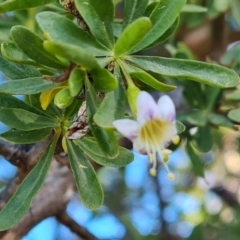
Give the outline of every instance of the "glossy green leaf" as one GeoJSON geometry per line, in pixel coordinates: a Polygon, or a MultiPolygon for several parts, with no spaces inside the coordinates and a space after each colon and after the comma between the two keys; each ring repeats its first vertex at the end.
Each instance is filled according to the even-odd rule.
{"type": "Polygon", "coordinates": [[[56,120],[48,118],[44,116],[41,116],[37,114],[21,109],[17,108],[3,108],[5,109],[0,109],[0,121],[6,125],[12,128],[14,128],[25,131],[29,131],[37,129],[41,129],[50,127],[54,127],[59,126],[59,124],[56,120]]]}
{"type": "Polygon", "coordinates": [[[216,87],[224,88],[228,88],[236,86],[239,82],[239,76],[233,71],[229,69],[215,64],[211,64],[203,62],[191,60],[186,60],[170,58],[155,57],[141,56],[135,56],[133,57],[129,57],[128,59],[139,67],[143,68],[143,69],[167,76],[169,76],[186,79],[187,80],[192,80],[201,83],[210,85],[216,87]]]}
{"type": "Polygon", "coordinates": [[[89,52],[82,48],[74,45],[58,43],[53,42],[49,41],[44,41],[44,47],[45,49],[53,54],[60,56],[69,60],[73,62],[81,65],[81,66],[90,70],[93,69],[98,68],[100,67],[97,61],[89,52]]]}
{"type": "Polygon", "coordinates": [[[118,80],[119,85],[117,89],[114,91],[107,93],[102,102],[95,115],[94,116],[94,122],[101,127],[105,128],[114,129],[112,123],[114,120],[124,118],[125,111],[127,102],[126,99],[126,92],[123,80],[121,75],[120,70],[117,66],[116,68],[115,66],[114,75],[118,80]],[[106,118],[106,114],[107,112],[107,116],[106,118]]]}
{"type": "Polygon", "coordinates": [[[1,84],[0,85],[0,93],[17,94],[25,94],[25,95],[29,94],[33,94],[38,93],[51,88],[55,86],[57,84],[51,83],[53,82],[43,80],[42,77],[34,77],[30,78],[22,79],[15,81],[8,81],[1,84]]]}
{"type": "Polygon", "coordinates": [[[0,13],[3,13],[17,10],[31,8],[48,4],[54,1],[55,0],[33,0],[35,1],[29,0],[8,0],[1,3],[0,4],[0,13]]]}
{"type": "Polygon", "coordinates": [[[6,230],[10,228],[16,224],[24,215],[28,211],[35,196],[38,192],[44,183],[48,170],[50,166],[51,162],[59,135],[56,135],[51,142],[39,160],[37,164],[26,177],[20,185],[14,194],[5,206],[0,213],[0,231],[6,230]]]}
{"type": "Polygon", "coordinates": [[[176,86],[169,85],[161,82],[146,72],[142,71],[140,72],[132,72],[129,74],[133,77],[138,79],[146,84],[159,91],[167,92],[176,89],[176,86]]]}
{"type": "Polygon", "coordinates": [[[149,1],[147,0],[124,0],[124,12],[123,25],[123,29],[127,27],[130,23],[137,19],[137,18],[142,17],[145,11],[149,1]]]}
{"type": "Polygon", "coordinates": [[[197,5],[191,4],[185,4],[181,11],[181,12],[188,13],[203,13],[208,11],[209,10],[205,7],[197,5]]]}
{"type": "Polygon", "coordinates": [[[150,20],[146,17],[141,17],[136,20],[126,27],[124,31],[121,34],[116,43],[114,48],[114,52],[115,56],[120,56],[129,51],[140,42],[144,37],[151,29],[152,25],[150,20]]]}
{"type": "Polygon", "coordinates": [[[24,131],[13,129],[11,129],[1,134],[0,133],[0,138],[4,139],[5,141],[10,142],[16,144],[30,144],[38,142],[46,138],[51,132],[52,128],[47,128],[43,129],[30,131],[24,131]]]}
{"type": "Polygon", "coordinates": [[[213,113],[210,113],[208,117],[208,119],[210,123],[215,125],[218,126],[222,126],[232,128],[234,127],[234,124],[226,117],[222,115],[213,113]]]}
{"type": "Polygon", "coordinates": [[[98,208],[102,205],[104,196],[103,195],[103,191],[95,173],[94,169],[90,163],[84,155],[78,146],[76,146],[73,142],[68,140],[67,143],[69,161],[73,174],[80,197],[81,201],[83,205],[92,210],[94,210],[98,208]]]}
{"type": "Polygon", "coordinates": [[[178,134],[179,134],[185,131],[186,128],[184,124],[179,121],[176,121],[177,133],[178,134]]]}
{"type": "Polygon", "coordinates": [[[197,133],[193,136],[193,143],[196,148],[197,149],[201,152],[207,152],[211,150],[213,145],[213,140],[210,126],[209,125],[205,125],[205,126],[198,127],[197,133]]]}
{"type": "Polygon", "coordinates": [[[94,87],[97,91],[107,92],[112,91],[116,89],[118,85],[118,81],[117,80],[112,73],[110,73],[107,69],[101,68],[97,68],[92,70],[91,69],[90,73],[93,79],[93,83],[94,87]]]}
{"type": "Polygon", "coordinates": [[[189,141],[186,146],[187,153],[189,154],[190,159],[192,163],[193,170],[196,175],[200,177],[203,177],[204,179],[204,166],[200,159],[198,154],[195,151],[191,143],[189,141]]]}
{"type": "Polygon", "coordinates": [[[29,66],[21,64],[18,64],[12,63],[4,59],[0,53],[0,71],[11,80],[22,79],[32,77],[37,77],[41,76],[40,72],[33,66],[29,66]]]}
{"type": "Polygon", "coordinates": [[[240,91],[238,90],[236,90],[232,92],[227,94],[226,94],[225,98],[226,96],[226,100],[234,102],[239,102],[240,100],[240,91]]]}
{"type": "Polygon", "coordinates": [[[186,120],[190,123],[197,126],[205,126],[207,122],[207,112],[201,111],[196,111],[192,113],[191,113],[186,116],[186,120]]]}
{"type": "Polygon", "coordinates": [[[34,107],[33,107],[26,103],[13,96],[7,94],[1,93],[0,94],[0,109],[9,108],[17,108],[21,109],[34,113],[41,115],[43,115],[51,119],[53,118],[44,112],[34,107]]]}
{"type": "Polygon", "coordinates": [[[161,0],[155,8],[150,16],[150,19],[152,23],[152,28],[144,38],[137,46],[133,48],[132,53],[143,49],[150,45],[154,42],[168,30],[172,25],[179,15],[182,8],[185,4],[187,0],[161,0]]]}
{"type": "Polygon", "coordinates": [[[86,71],[83,70],[78,68],[76,68],[71,71],[68,81],[68,85],[70,92],[71,96],[74,97],[78,95],[82,89],[84,84],[85,79],[86,71]]]}
{"type": "Polygon", "coordinates": [[[235,109],[231,110],[228,114],[228,118],[229,118],[235,122],[240,123],[240,108],[235,109]]]}
{"type": "Polygon", "coordinates": [[[14,26],[11,30],[11,36],[16,44],[26,55],[37,62],[50,67],[58,69],[64,69],[65,67],[52,55],[43,48],[43,41],[38,35],[26,28],[22,26],[14,26]]]}
{"type": "Polygon", "coordinates": [[[53,12],[41,12],[36,15],[36,19],[40,27],[44,33],[48,35],[51,41],[66,44],[70,44],[78,46],[84,49],[89,52],[94,56],[105,56],[109,55],[109,50],[103,45],[96,40],[85,31],[80,28],[74,23],[70,20],[65,17],[53,12]]]}
{"type": "Polygon", "coordinates": [[[106,130],[101,128],[94,123],[93,118],[95,113],[96,113],[98,108],[100,104],[100,101],[97,96],[90,82],[87,79],[86,84],[87,90],[86,94],[86,98],[88,110],[89,124],[91,128],[91,130],[99,145],[103,151],[109,158],[113,158],[117,156],[119,153],[119,149],[117,141],[115,136],[113,130],[106,130]]]}
{"type": "Polygon", "coordinates": [[[97,143],[97,142],[92,139],[86,137],[81,139],[74,141],[90,159],[101,165],[111,167],[117,167],[119,168],[125,166],[130,163],[134,160],[134,156],[132,152],[122,147],[119,148],[119,155],[116,157],[111,159],[106,156],[101,149],[97,143]]]}
{"type": "Polygon", "coordinates": [[[27,64],[33,65],[37,65],[37,63],[31,59],[19,48],[18,48],[16,44],[12,42],[5,42],[1,44],[1,52],[4,58],[11,62],[27,64]]]}
{"type": "Polygon", "coordinates": [[[100,1],[92,0],[75,0],[75,4],[79,12],[87,24],[90,29],[90,31],[95,38],[104,45],[111,49],[114,41],[113,27],[114,13],[114,6],[112,0],[104,0],[100,1]]]}

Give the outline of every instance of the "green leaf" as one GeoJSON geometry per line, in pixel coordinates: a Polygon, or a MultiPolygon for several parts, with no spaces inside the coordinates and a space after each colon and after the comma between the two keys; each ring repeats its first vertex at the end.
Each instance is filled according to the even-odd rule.
{"type": "Polygon", "coordinates": [[[123,80],[120,71],[119,67],[115,67],[114,74],[118,80],[119,84],[119,87],[114,91],[107,93],[102,102],[95,115],[94,116],[94,122],[98,125],[103,128],[110,129],[114,129],[112,123],[114,120],[124,118],[125,110],[127,102],[126,99],[126,92],[123,80]],[[106,114],[107,112],[107,116],[106,118],[106,114]]]}
{"type": "Polygon", "coordinates": [[[107,70],[108,69],[101,68],[98,68],[91,70],[90,73],[93,79],[93,83],[94,87],[97,91],[107,92],[112,91],[117,88],[118,84],[118,83],[117,79],[113,76],[114,75],[107,70]]]}
{"type": "Polygon", "coordinates": [[[203,13],[208,11],[209,10],[205,7],[197,5],[191,4],[185,4],[184,7],[183,7],[181,12],[188,13],[203,13]]]}
{"type": "Polygon", "coordinates": [[[240,26],[240,16],[239,14],[240,4],[239,0],[232,0],[231,2],[230,0],[232,14],[233,14],[234,19],[236,22],[237,24],[239,28],[240,26]]]}
{"type": "Polygon", "coordinates": [[[21,50],[29,57],[37,62],[50,67],[58,69],[64,69],[65,67],[52,55],[43,48],[43,40],[37,35],[23,26],[14,26],[11,30],[11,35],[14,41],[21,50]]]}
{"type": "Polygon", "coordinates": [[[98,208],[102,205],[104,196],[103,195],[103,191],[95,173],[94,169],[90,163],[86,158],[78,146],[77,146],[72,142],[68,140],[67,141],[67,145],[68,151],[69,161],[73,174],[80,197],[81,201],[83,205],[92,210],[94,210],[98,208]]]}
{"type": "Polygon", "coordinates": [[[207,122],[207,112],[201,111],[196,111],[192,113],[191,113],[186,116],[186,120],[190,123],[197,126],[205,126],[207,122]]]}
{"type": "Polygon", "coordinates": [[[199,156],[198,155],[195,151],[191,143],[189,141],[186,146],[187,153],[189,154],[190,159],[192,163],[194,173],[198,176],[201,177],[205,178],[204,177],[204,166],[200,160],[199,156]]]}
{"type": "Polygon", "coordinates": [[[5,93],[17,95],[18,94],[22,94],[26,95],[29,94],[33,94],[38,93],[56,86],[56,84],[52,83],[53,82],[43,80],[42,77],[33,77],[31,78],[22,79],[15,81],[8,81],[1,84],[0,85],[0,93],[5,93]]]}
{"type": "Polygon", "coordinates": [[[234,127],[234,125],[229,119],[222,115],[211,113],[210,113],[208,117],[209,122],[217,126],[222,126],[232,128],[234,127]]]}
{"type": "Polygon", "coordinates": [[[54,1],[55,0],[33,0],[35,1],[29,0],[8,0],[0,4],[0,13],[3,13],[17,10],[31,8],[48,4],[54,1]]]}
{"type": "Polygon", "coordinates": [[[51,132],[52,128],[47,128],[43,129],[30,131],[24,131],[13,129],[11,129],[1,134],[0,135],[1,138],[8,142],[10,142],[16,144],[30,144],[38,142],[46,138],[51,132]]]}
{"type": "Polygon", "coordinates": [[[211,150],[213,145],[213,140],[210,126],[209,125],[205,125],[205,126],[198,127],[197,133],[194,135],[193,136],[193,143],[196,148],[201,152],[207,152],[211,150]]]}
{"type": "Polygon", "coordinates": [[[17,63],[28,64],[33,65],[37,65],[37,63],[31,59],[19,48],[18,48],[16,44],[12,42],[5,42],[1,44],[1,52],[4,58],[5,58],[9,61],[17,63]]]}
{"type": "Polygon", "coordinates": [[[238,109],[234,109],[229,112],[227,116],[229,117],[227,118],[229,118],[235,122],[240,123],[240,108],[236,108],[238,109]]]}
{"type": "Polygon", "coordinates": [[[108,49],[103,45],[96,40],[85,31],[80,28],[74,23],[70,20],[65,17],[53,12],[41,12],[36,15],[36,19],[40,27],[45,34],[47,34],[51,41],[66,44],[70,44],[78,46],[84,49],[89,52],[94,56],[107,56],[110,54],[108,49]]]}
{"type": "Polygon", "coordinates": [[[97,96],[91,84],[87,79],[86,81],[86,88],[87,86],[86,98],[88,110],[89,124],[91,128],[91,130],[99,145],[109,158],[113,158],[117,156],[119,153],[119,149],[117,141],[113,130],[106,130],[101,128],[94,123],[93,119],[94,115],[97,111],[98,108],[100,104],[100,101],[97,96]]]}
{"type": "Polygon", "coordinates": [[[129,74],[133,77],[138,79],[146,84],[159,91],[168,92],[173,90],[176,89],[176,86],[169,85],[161,82],[146,72],[142,71],[140,73],[140,71],[138,72],[132,72],[129,74]]]}
{"type": "Polygon", "coordinates": [[[184,124],[179,121],[176,121],[177,133],[178,134],[179,134],[185,131],[186,128],[184,124]]]}
{"type": "Polygon", "coordinates": [[[187,80],[192,80],[201,83],[210,85],[216,87],[224,88],[228,88],[236,86],[239,82],[239,76],[233,71],[227,68],[218,65],[202,62],[191,60],[186,60],[170,58],[155,57],[141,56],[136,56],[132,57],[128,57],[128,60],[132,62],[138,66],[148,71],[150,71],[167,76],[170,76],[179,78],[183,78],[187,80]]]}
{"type": "Polygon", "coordinates": [[[111,49],[114,42],[113,26],[114,14],[114,6],[112,0],[101,0],[103,1],[97,0],[99,1],[93,0],[75,0],[75,4],[80,14],[86,22],[93,36],[100,42],[106,46],[111,49]]]}
{"type": "Polygon", "coordinates": [[[226,100],[234,102],[239,102],[240,100],[240,91],[238,90],[236,90],[232,92],[225,95],[226,99],[226,100]]]}
{"type": "Polygon", "coordinates": [[[137,18],[142,17],[145,11],[149,1],[147,0],[124,0],[124,12],[123,25],[123,29],[127,27],[130,23],[137,19],[137,18]]]}
{"type": "Polygon", "coordinates": [[[209,86],[206,86],[205,89],[206,103],[206,107],[208,111],[211,111],[218,103],[220,99],[222,92],[222,90],[221,89],[209,86]]]}
{"type": "Polygon", "coordinates": [[[152,27],[151,21],[146,17],[141,17],[136,20],[126,27],[124,31],[122,32],[115,45],[114,50],[115,56],[120,56],[129,51],[141,41],[147,33],[151,30],[151,25],[152,27]]]}
{"type": "Polygon", "coordinates": [[[111,167],[119,167],[117,168],[123,167],[130,163],[134,160],[134,156],[132,152],[122,147],[119,148],[119,155],[116,157],[111,159],[106,156],[101,149],[97,143],[97,142],[89,138],[84,137],[84,138],[74,141],[90,159],[101,165],[111,167]]]}
{"type": "Polygon", "coordinates": [[[59,124],[56,120],[45,117],[22,109],[14,108],[3,108],[5,109],[0,109],[0,121],[10,127],[25,131],[29,131],[37,129],[41,129],[50,127],[54,127],[59,126],[59,124]]]}
{"type": "Polygon", "coordinates": [[[96,59],[87,51],[80,47],[74,45],[58,43],[53,42],[49,41],[44,41],[44,47],[45,49],[53,54],[60,56],[69,60],[75,63],[79,64],[83,67],[89,69],[89,70],[97,68],[101,68],[100,67],[96,59]]]}
{"type": "Polygon", "coordinates": [[[48,172],[55,149],[59,134],[57,134],[53,139],[39,160],[37,164],[26,177],[20,185],[14,194],[5,206],[0,213],[0,231],[9,229],[17,223],[24,215],[28,211],[35,196],[43,185],[48,172]]]}
{"type": "Polygon", "coordinates": [[[150,19],[152,23],[152,28],[144,38],[131,52],[136,52],[145,48],[154,42],[161,36],[170,28],[177,18],[182,8],[185,4],[187,0],[161,0],[155,8],[150,16],[150,19]]]}
{"type": "Polygon", "coordinates": [[[0,53],[0,71],[11,80],[22,79],[32,77],[37,77],[41,76],[40,72],[33,66],[29,66],[21,64],[18,64],[12,63],[4,59],[0,53]]]}

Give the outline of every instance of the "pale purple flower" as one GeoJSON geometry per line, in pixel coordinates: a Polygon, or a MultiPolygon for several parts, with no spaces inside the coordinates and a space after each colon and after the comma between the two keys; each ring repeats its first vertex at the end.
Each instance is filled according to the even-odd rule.
{"type": "Polygon", "coordinates": [[[177,135],[175,106],[173,102],[169,96],[165,95],[159,98],[158,102],[156,103],[152,96],[148,93],[144,91],[141,91],[138,96],[137,101],[137,120],[123,119],[117,120],[113,122],[114,127],[124,136],[131,140],[133,143],[134,150],[142,154],[148,154],[150,162],[152,162],[153,166],[150,170],[151,175],[156,175],[157,161],[161,159],[168,172],[168,177],[173,179],[173,174],[170,173],[166,164],[168,157],[171,152],[170,150],[166,149],[174,139],[174,143],[179,138],[177,135]]]}

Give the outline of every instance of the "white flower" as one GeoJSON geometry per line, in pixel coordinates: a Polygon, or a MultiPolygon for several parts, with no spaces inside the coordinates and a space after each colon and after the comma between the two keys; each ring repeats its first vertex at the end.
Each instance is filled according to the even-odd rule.
{"type": "Polygon", "coordinates": [[[175,118],[176,116],[174,103],[169,96],[165,95],[159,98],[158,102],[156,103],[151,95],[145,91],[141,91],[138,96],[137,101],[137,121],[128,119],[122,119],[114,121],[113,124],[118,131],[133,142],[133,146],[136,151],[142,154],[148,154],[150,162],[154,163],[150,171],[151,175],[156,176],[157,171],[156,171],[158,159],[161,159],[165,167],[168,172],[168,177],[171,179],[175,178],[173,174],[169,172],[168,166],[166,164],[168,157],[171,153],[172,150],[166,149],[172,141],[175,143],[179,142],[179,138],[177,135],[176,121],[175,118]]]}

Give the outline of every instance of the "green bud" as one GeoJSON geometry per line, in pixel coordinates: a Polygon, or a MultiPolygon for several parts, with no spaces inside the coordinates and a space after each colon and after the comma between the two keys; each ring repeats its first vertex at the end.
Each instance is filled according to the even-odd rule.
{"type": "Polygon", "coordinates": [[[127,92],[127,97],[130,108],[134,116],[138,115],[137,114],[137,99],[139,92],[140,94],[140,89],[135,86],[135,85],[132,84],[128,87],[127,92]]]}
{"type": "Polygon", "coordinates": [[[67,107],[72,103],[73,99],[71,95],[70,96],[70,91],[68,87],[65,88],[61,90],[56,94],[54,99],[54,103],[57,107],[61,109],[65,109],[67,107]]]}
{"type": "Polygon", "coordinates": [[[76,69],[73,69],[69,77],[69,79],[68,84],[71,96],[74,97],[78,95],[82,88],[84,83],[86,72],[78,68],[74,68],[76,69]]]}

